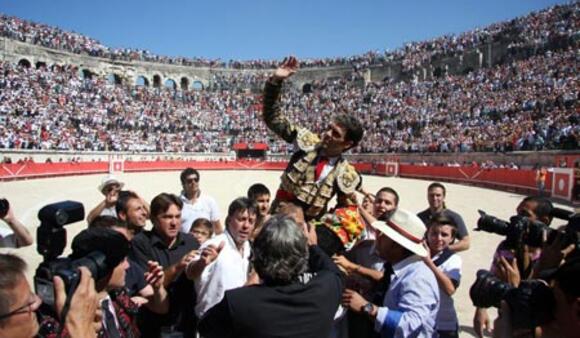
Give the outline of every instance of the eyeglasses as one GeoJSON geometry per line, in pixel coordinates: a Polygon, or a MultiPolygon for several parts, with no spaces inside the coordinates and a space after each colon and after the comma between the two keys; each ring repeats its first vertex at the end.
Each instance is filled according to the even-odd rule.
{"type": "Polygon", "coordinates": [[[187,184],[190,184],[194,182],[198,183],[199,181],[199,177],[194,177],[192,178],[187,178],[186,181],[187,184]]]}
{"type": "Polygon", "coordinates": [[[24,305],[10,312],[3,315],[0,315],[0,320],[11,317],[12,316],[25,313],[29,313],[36,311],[40,306],[42,302],[41,298],[36,295],[37,294],[32,294],[30,298],[34,298],[24,305]]]}

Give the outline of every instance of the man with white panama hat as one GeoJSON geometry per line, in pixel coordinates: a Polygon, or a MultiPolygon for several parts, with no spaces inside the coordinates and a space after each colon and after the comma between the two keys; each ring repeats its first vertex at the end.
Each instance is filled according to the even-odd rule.
{"type": "Polygon", "coordinates": [[[422,243],[426,229],[422,221],[415,214],[398,208],[387,221],[377,221],[371,224],[378,232],[376,243],[376,251],[392,268],[392,272],[386,270],[383,282],[387,284],[385,288],[386,292],[379,304],[373,304],[365,299],[353,290],[347,289],[343,295],[343,305],[348,306],[352,311],[366,313],[374,322],[374,329],[383,337],[432,337],[436,335],[435,323],[439,305],[439,288],[435,277],[430,269],[424,263],[421,258],[426,256],[427,252],[422,243]]]}
{"type": "Polygon", "coordinates": [[[118,217],[115,209],[116,203],[118,199],[119,193],[125,184],[121,182],[113,175],[109,174],[102,179],[101,183],[97,188],[105,197],[103,201],[102,201],[88,213],[87,218],[87,222],[90,223],[95,217],[100,216],[109,216],[118,217]]]}

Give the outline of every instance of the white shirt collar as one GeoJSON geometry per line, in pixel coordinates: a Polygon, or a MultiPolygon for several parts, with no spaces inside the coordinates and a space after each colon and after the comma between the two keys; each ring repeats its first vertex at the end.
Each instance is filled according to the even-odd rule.
{"type": "Polygon", "coordinates": [[[417,255],[412,255],[404,259],[393,265],[393,269],[395,276],[399,276],[403,270],[405,270],[406,267],[415,262],[421,260],[421,258],[417,255]]]}

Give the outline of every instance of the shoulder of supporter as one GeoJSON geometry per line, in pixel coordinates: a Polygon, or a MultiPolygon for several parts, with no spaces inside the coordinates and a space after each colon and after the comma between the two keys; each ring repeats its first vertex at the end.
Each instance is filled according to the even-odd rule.
{"type": "Polygon", "coordinates": [[[453,220],[456,224],[458,229],[457,234],[457,239],[461,239],[469,234],[467,227],[461,215],[454,211],[449,209],[445,209],[444,213],[453,220]]]}
{"type": "Polygon", "coordinates": [[[455,253],[449,257],[446,261],[442,263],[439,267],[444,273],[452,279],[459,282],[461,278],[462,270],[462,260],[459,255],[455,253]]]}

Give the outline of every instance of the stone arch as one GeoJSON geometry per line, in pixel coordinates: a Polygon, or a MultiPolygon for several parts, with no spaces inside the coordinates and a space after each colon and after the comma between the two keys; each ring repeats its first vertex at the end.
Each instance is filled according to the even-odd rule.
{"type": "Polygon", "coordinates": [[[93,79],[93,78],[96,74],[90,70],[88,69],[82,69],[80,73],[82,79],[93,79]]]}
{"type": "Polygon", "coordinates": [[[44,68],[45,70],[47,67],[47,66],[46,62],[41,61],[37,61],[35,65],[36,69],[44,68]]]}
{"type": "Polygon", "coordinates": [[[153,77],[153,87],[157,88],[160,87],[161,87],[161,76],[157,74],[156,73],[153,77]]]}
{"type": "Polygon", "coordinates": [[[18,66],[26,68],[30,68],[31,67],[31,63],[28,59],[24,58],[18,61],[18,66]]]}
{"type": "Polygon", "coordinates": [[[195,90],[203,90],[204,88],[204,84],[199,80],[194,80],[192,84],[192,89],[195,90]]]}
{"type": "Polygon", "coordinates": [[[123,81],[120,75],[113,73],[109,73],[111,74],[107,75],[107,81],[109,84],[120,85],[124,82],[123,81]]]}
{"type": "Polygon", "coordinates": [[[188,78],[186,77],[182,77],[180,81],[180,86],[181,90],[188,90],[189,88],[189,84],[190,82],[188,78]]]}
{"type": "Polygon", "coordinates": [[[140,76],[138,76],[136,80],[135,85],[140,86],[142,86],[149,87],[150,83],[147,77],[146,77],[142,75],[140,76]]]}
{"type": "Polygon", "coordinates": [[[175,90],[176,88],[177,90],[177,85],[175,81],[173,79],[169,78],[164,82],[164,87],[175,90]]]}
{"type": "Polygon", "coordinates": [[[313,88],[312,89],[312,84],[310,83],[306,83],[302,86],[302,90],[303,94],[306,94],[311,93],[313,88]]]}

